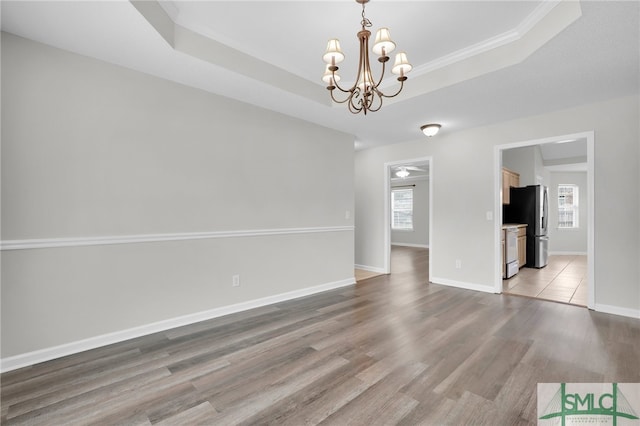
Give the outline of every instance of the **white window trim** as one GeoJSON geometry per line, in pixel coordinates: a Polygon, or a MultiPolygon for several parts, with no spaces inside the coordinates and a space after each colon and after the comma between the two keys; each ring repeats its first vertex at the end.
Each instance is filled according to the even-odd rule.
{"type": "Polygon", "coordinates": [[[391,187],[391,227],[392,231],[397,232],[414,232],[413,214],[414,200],[414,188],[395,188],[391,187]],[[394,192],[399,192],[401,191],[407,191],[411,192],[412,203],[411,206],[411,227],[407,227],[399,228],[394,227],[394,211],[396,210],[394,204],[394,192]]]}
{"type": "Polygon", "coordinates": [[[557,188],[558,194],[557,193],[558,211],[558,222],[557,229],[563,231],[574,231],[579,230],[580,226],[579,217],[580,212],[579,205],[579,186],[576,184],[558,184],[557,188]],[[571,187],[573,194],[573,201],[571,209],[573,210],[573,226],[561,226],[561,223],[559,219],[561,211],[565,211],[561,207],[559,202],[560,198],[560,187],[571,187]]]}

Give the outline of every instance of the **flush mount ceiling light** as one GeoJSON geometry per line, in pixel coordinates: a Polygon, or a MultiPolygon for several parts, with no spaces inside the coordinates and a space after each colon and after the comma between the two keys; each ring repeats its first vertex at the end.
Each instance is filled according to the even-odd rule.
{"type": "Polygon", "coordinates": [[[365,4],[370,0],[355,0],[362,5],[362,19],[361,23],[362,29],[357,33],[360,49],[358,70],[355,83],[352,87],[345,89],[339,86],[340,77],[337,73],[338,69],[337,64],[343,61],[345,57],[340,47],[340,43],[338,39],[329,40],[323,59],[327,65],[322,80],[327,84],[327,88],[330,92],[332,100],[337,103],[347,103],[350,112],[357,114],[378,111],[382,105],[383,98],[391,98],[396,96],[402,91],[404,82],[407,78],[406,74],[412,69],[412,65],[408,62],[405,51],[397,54],[391,72],[398,75],[397,79],[400,83],[400,87],[397,92],[391,95],[386,95],[378,88],[384,77],[386,64],[389,59],[387,55],[395,49],[396,45],[391,39],[388,28],[382,28],[377,31],[374,45],[372,49],[375,54],[379,55],[378,60],[382,65],[382,71],[378,81],[374,80],[371,70],[368,49],[371,32],[367,28],[373,25],[365,16],[365,4]],[[336,88],[348,96],[342,100],[337,100],[333,92],[336,88]]]}
{"type": "Polygon", "coordinates": [[[441,126],[442,125],[433,123],[434,124],[429,124],[421,126],[420,128],[425,135],[429,137],[433,136],[437,134],[441,127],[441,126]]]}

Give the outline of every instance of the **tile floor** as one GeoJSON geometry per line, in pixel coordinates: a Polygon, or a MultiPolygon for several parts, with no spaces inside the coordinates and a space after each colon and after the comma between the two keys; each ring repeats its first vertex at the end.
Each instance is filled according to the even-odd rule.
{"type": "Polygon", "coordinates": [[[503,293],[519,295],[583,306],[587,306],[587,255],[554,255],[549,257],[547,266],[540,269],[523,267],[515,276],[507,280],[503,280],[503,293]]]}

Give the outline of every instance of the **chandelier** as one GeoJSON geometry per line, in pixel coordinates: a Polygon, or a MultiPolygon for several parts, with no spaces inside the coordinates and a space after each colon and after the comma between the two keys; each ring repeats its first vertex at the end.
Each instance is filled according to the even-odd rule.
{"type": "Polygon", "coordinates": [[[378,60],[382,65],[382,70],[379,80],[374,80],[371,70],[368,49],[371,32],[366,29],[373,25],[365,16],[365,4],[370,0],[355,0],[362,5],[362,19],[361,23],[362,29],[357,34],[360,48],[358,69],[355,83],[352,87],[345,89],[339,86],[340,77],[337,72],[339,68],[336,64],[342,62],[345,57],[341,49],[339,39],[333,39],[329,40],[323,59],[327,64],[322,80],[327,84],[327,88],[330,92],[332,100],[337,103],[347,103],[349,110],[354,114],[378,111],[382,106],[383,98],[391,98],[396,96],[402,91],[404,82],[407,78],[406,74],[412,69],[412,65],[408,62],[406,52],[400,52],[396,56],[394,65],[391,70],[393,74],[398,75],[397,79],[400,83],[400,87],[396,93],[389,95],[383,93],[379,88],[384,77],[386,64],[389,60],[389,55],[396,47],[395,43],[391,40],[388,28],[382,28],[377,31],[374,45],[372,49],[373,53],[379,55],[378,60]],[[340,100],[336,98],[334,92],[336,88],[341,92],[347,94],[345,99],[340,100]]]}

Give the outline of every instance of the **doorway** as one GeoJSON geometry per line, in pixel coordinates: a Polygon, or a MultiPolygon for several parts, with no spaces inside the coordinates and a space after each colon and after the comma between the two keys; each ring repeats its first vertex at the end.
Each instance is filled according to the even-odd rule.
{"type": "Polygon", "coordinates": [[[431,157],[422,157],[384,163],[384,191],[385,197],[384,228],[384,274],[395,272],[406,272],[407,267],[419,269],[427,268],[427,282],[430,278],[431,264],[430,259],[432,227],[432,190],[433,162],[431,157]],[[403,211],[404,206],[408,205],[408,199],[410,199],[411,212],[403,211]],[[393,270],[392,263],[396,265],[397,271],[393,270]]]}
{"type": "Polygon", "coordinates": [[[549,255],[547,266],[540,268],[520,267],[519,272],[511,278],[504,280],[501,262],[496,262],[496,280],[495,289],[497,293],[514,294],[585,306],[593,309],[595,296],[594,283],[594,240],[593,236],[594,222],[594,169],[594,132],[585,132],[536,140],[526,141],[496,146],[495,151],[496,219],[496,259],[502,259],[503,191],[508,190],[509,185],[503,186],[503,167],[507,167],[509,173],[523,171],[523,178],[518,186],[541,185],[548,187],[549,199],[549,221],[548,225],[549,255]],[[565,187],[570,188],[575,187],[576,214],[564,210],[563,197],[565,187]],[[583,194],[581,208],[577,211],[578,189],[583,194]],[[535,158],[526,157],[526,153],[535,153],[535,158]]]}

